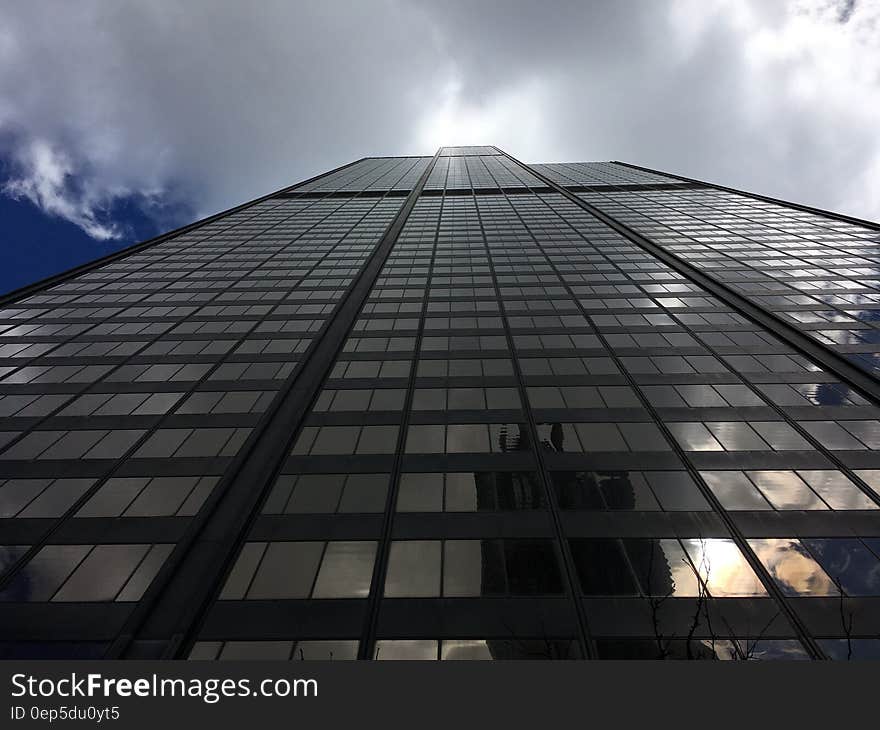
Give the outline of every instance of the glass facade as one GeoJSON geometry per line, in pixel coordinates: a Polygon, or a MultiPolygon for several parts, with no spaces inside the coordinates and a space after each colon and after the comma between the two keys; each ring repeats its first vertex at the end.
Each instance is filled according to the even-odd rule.
{"type": "Polygon", "coordinates": [[[10,657],[113,657],[327,659],[839,659],[880,657],[880,394],[809,358],[786,334],[793,324],[838,358],[871,371],[873,260],[878,228],[617,163],[523,164],[494,147],[446,147],[432,157],[367,158],[8,299],[0,312],[0,568],[0,655],[10,657]],[[695,267],[766,309],[781,326],[764,325],[685,275],[695,267]],[[640,243],[640,234],[673,256],[661,259],[640,243]]]}

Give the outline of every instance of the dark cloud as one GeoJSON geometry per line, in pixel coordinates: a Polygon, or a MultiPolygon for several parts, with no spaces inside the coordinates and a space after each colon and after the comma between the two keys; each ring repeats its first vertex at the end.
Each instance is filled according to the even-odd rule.
{"type": "Polygon", "coordinates": [[[116,199],[134,196],[152,211],[162,199],[188,207],[193,215],[209,213],[363,155],[429,153],[440,143],[496,143],[526,161],[622,159],[880,219],[880,94],[876,53],[879,11],[869,4],[819,0],[768,3],[761,0],[704,0],[535,3],[515,0],[258,3],[249,5],[202,0],[138,3],[121,1],[10,3],[0,9],[0,150],[9,165],[8,193],[28,197],[49,212],[67,218],[97,237],[114,235],[113,223],[100,216],[116,199]]]}

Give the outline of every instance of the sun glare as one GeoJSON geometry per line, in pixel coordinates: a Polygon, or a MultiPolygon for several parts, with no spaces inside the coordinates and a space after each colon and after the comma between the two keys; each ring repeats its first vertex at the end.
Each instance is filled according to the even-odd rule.
{"type": "Polygon", "coordinates": [[[433,152],[441,146],[493,144],[501,130],[499,126],[500,116],[494,105],[475,107],[464,102],[461,97],[461,82],[449,81],[441,94],[439,103],[426,117],[419,126],[418,135],[418,143],[424,150],[433,152]]]}

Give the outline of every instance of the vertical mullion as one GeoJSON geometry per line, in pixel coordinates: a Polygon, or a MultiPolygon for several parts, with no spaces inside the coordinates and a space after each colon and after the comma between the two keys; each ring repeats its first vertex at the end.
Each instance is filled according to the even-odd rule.
{"type": "MultiPolygon", "coordinates": [[[[371,592],[365,627],[359,648],[358,659],[368,660],[374,657],[377,630],[389,560],[395,511],[402,469],[406,439],[415,387],[419,357],[423,338],[428,302],[445,202],[445,194],[439,197],[440,202],[434,233],[429,267],[419,320],[401,417],[394,459],[391,471],[383,521],[383,525],[371,582],[371,592]]],[[[442,573],[443,545],[441,541],[441,592],[442,588],[442,573]]],[[[426,196],[419,199],[426,200],[432,199],[426,196]]],[[[445,483],[444,479],[444,501],[445,497],[445,483]]],[[[433,169],[433,163],[428,170],[433,169]]]]}
{"type": "Polygon", "coordinates": [[[558,506],[546,464],[543,458],[537,427],[528,399],[524,380],[507,316],[507,310],[499,286],[493,257],[488,242],[478,202],[478,196],[473,195],[473,203],[476,210],[497,299],[501,305],[503,326],[512,361],[523,412],[526,421],[535,462],[544,491],[553,528],[558,555],[561,559],[564,579],[569,597],[573,603],[579,630],[578,638],[585,657],[594,658],[595,652],[587,618],[581,599],[572,555],[565,537],[558,506]]]}
{"type": "MultiPolygon", "coordinates": [[[[314,339],[300,366],[286,382],[209,498],[212,502],[205,506],[173,553],[161,570],[109,652],[109,657],[130,654],[129,645],[143,633],[172,633],[165,640],[164,657],[178,656],[187,649],[210,606],[258,514],[275,478],[283,467],[284,458],[303,425],[322,384],[326,379],[397,237],[412,209],[433,165],[429,165],[374,246],[321,331],[321,336],[314,339]],[[192,599],[193,585],[198,585],[197,599],[192,599]]],[[[392,197],[390,189],[379,200],[392,197]]]]}
{"type": "MultiPolygon", "coordinates": [[[[767,570],[750,548],[747,540],[732,518],[703,479],[698,469],[694,466],[655,409],[638,387],[632,375],[622,364],[602,333],[596,330],[597,335],[624,375],[650,417],[661,431],[709,503],[721,518],[733,539],[749,564],[760,578],[769,595],[773,597],[792,626],[801,642],[813,658],[824,659],[825,655],[767,570]]],[[[555,265],[551,260],[551,265],[559,278],[577,304],[583,315],[587,316],[585,311],[579,300],[571,290],[569,284],[562,279],[555,265]]],[[[536,245],[543,251],[543,248],[531,232],[536,245]]],[[[552,206],[541,197],[542,202],[553,211],[552,206]]],[[[561,189],[558,185],[550,184],[558,193],[561,189]]],[[[581,235],[573,225],[565,221],[573,230],[581,235]]],[[[557,213],[561,220],[565,220],[564,216],[557,213]]],[[[589,209],[582,205],[581,207],[592,213],[589,209]]]]}

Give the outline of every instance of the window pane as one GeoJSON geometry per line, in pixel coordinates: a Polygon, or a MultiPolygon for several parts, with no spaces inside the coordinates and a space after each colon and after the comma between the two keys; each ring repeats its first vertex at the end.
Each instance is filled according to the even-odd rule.
{"type": "Polygon", "coordinates": [[[356,454],[393,454],[396,450],[398,430],[398,426],[363,426],[360,437],[357,446],[356,454]]]}
{"type": "Polygon", "coordinates": [[[837,595],[838,591],[829,577],[809,554],[799,540],[787,538],[768,538],[764,539],[749,539],[748,543],[782,591],[788,596],[809,595],[837,595]]]}
{"type": "Polygon", "coordinates": [[[324,546],[323,542],[274,542],[269,544],[247,594],[248,599],[287,599],[308,598],[310,594],[324,546]]]}
{"type": "Polygon", "coordinates": [[[347,479],[339,508],[339,512],[350,513],[372,513],[384,511],[387,492],[388,474],[351,474],[347,479]]]}
{"type": "Polygon", "coordinates": [[[504,540],[505,559],[507,571],[508,590],[513,595],[553,594],[562,593],[562,580],[558,562],[552,544],[549,540],[517,540],[504,540]]]}
{"type": "Polygon", "coordinates": [[[819,562],[827,574],[836,585],[840,585],[845,593],[850,596],[873,596],[880,595],[880,560],[857,539],[822,539],[811,538],[801,540],[819,562]]]}
{"type": "Polygon", "coordinates": [[[620,544],[616,539],[576,539],[570,541],[573,559],[577,570],[582,593],[586,595],[606,595],[610,596],[627,595],[638,595],[638,590],[620,544]]]}
{"type": "Polygon", "coordinates": [[[91,545],[49,545],[44,547],[32,558],[0,593],[0,600],[9,601],[48,601],[63,582],[86,556],[92,547],[91,545]]]}
{"type": "Polygon", "coordinates": [[[724,508],[730,510],[770,510],[770,505],[742,471],[702,471],[701,475],[724,508]]]}
{"type": "Polygon", "coordinates": [[[369,592],[377,543],[370,541],[338,541],[328,543],[321,565],[313,595],[314,598],[366,598],[369,592]]]}
{"type": "Polygon", "coordinates": [[[435,597],[440,595],[441,545],[440,541],[394,541],[391,546],[384,592],[385,597],[435,597]]]}
{"type": "Polygon", "coordinates": [[[309,641],[298,641],[291,656],[291,660],[356,660],[359,642],[355,641],[335,640],[313,640],[309,641]]]}
{"type": "Polygon", "coordinates": [[[738,597],[766,595],[766,590],[733,541],[729,539],[719,538],[701,539],[697,538],[681,540],[686,551],[711,595],[715,597],[738,597]]]}
{"type": "Polygon", "coordinates": [[[434,640],[377,640],[375,647],[375,652],[373,658],[377,660],[436,660],[438,656],[438,642],[434,640]]]}
{"type": "Polygon", "coordinates": [[[53,597],[52,601],[112,601],[149,549],[149,545],[97,545],[53,597]]]}
{"type": "Polygon", "coordinates": [[[397,506],[397,512],[439,512],[443,510],[443,473],[410,473],[402,475],[398,489],[397,506]]]}
{"type": "Polygon", "coordinates": [[[699,585],[695,571],[677,540],[673,539],[624,539],[624,543],[628,557],[644,594],[650,596],[681,596],[694,597],[700,595],[699,585]]]}
{"type": "Polygon", "coordinates": [[[315,474],[313,475],[302,475],[297,478],[292,495],[285,511],[289,513],[331,513],[335,512],[339,503],[345,477],[341,474],[315,474]]]}
{"type": "Polygon", "coordinates": [[[506,592],[504,561],[500,542],[491,540],[446,540],[444,547],[443,596],[467,596],[500,595],[506,592]]]}
{"type": "Polygon", "coordinates": [[[842,473],[834,470],[799,470],[798,474],[833,510],[850,510],[877,509],[877,505],[871,500],[842,473]]]}
{"type": "Polygon", "coordinates": [[[750,471],[746,473],[773,506],[780,510],[795,509],[827,509],[827,507],[793,471],[766,471],[750,471]]]}
{"type": "Polygon", "coordinates": [[[361,429],[357,426],[335,426],[320,428],[309,453],[315,455],[352,454],[361,429]]]}
{"type": "Polygon", "coordinates": [[[685,451],[721,451],[725,450],[703,423],[670,423],[666,424],[676,440],[685,451]]]}
{"type": "Polygon", "coordinates": [[[405,451],[408,453],[444,453],[445,447],[445,427],[442,425],[412,425],[408,427],[405,451]]]}
{"type": "Polygon", "coordinates": [[[490,452],[487,426],[482,424],[447,425],[447,444],[446,449],[447,453],[486,453],[490,452]]]}
{"type": "Polygon", "coordinates": [[[686,471],[673,471],[667,472],[651,471],[643,473],[664,510],[670,511],[677,510],[691,510],[698,511],[711,509],[708,503],[699,490],[696,484],[686,471]]]}

